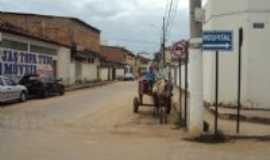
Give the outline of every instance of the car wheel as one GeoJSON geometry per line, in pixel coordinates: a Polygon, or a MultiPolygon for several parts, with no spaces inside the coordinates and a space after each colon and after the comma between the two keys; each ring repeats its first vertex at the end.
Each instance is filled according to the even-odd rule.
{"type": "Polygon", "coordinates": [[[20,95],[20,101],[23,102],[27,101],[27,94],[24,92],[23,91],[20,95]]]}
{"type": "Polygon", "coordinates": [[[64,89],[60,89],[59,94],[61,96],[63,96],[65,93],[64,89]]]}
{"type": "Polygon", "coordinates": [[[47,98],[49,95],[48,91],[46,90],[44,90],[42,94],[42,98],[47,98]]]}

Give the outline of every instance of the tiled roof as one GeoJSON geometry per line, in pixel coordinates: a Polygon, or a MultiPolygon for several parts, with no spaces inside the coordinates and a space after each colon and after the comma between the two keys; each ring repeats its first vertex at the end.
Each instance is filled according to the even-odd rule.
{"type": "Polygon", "coordinates": [[[143,63],[147,63],[151,61],[151,59],[145,57],[140,55],[138,55],[137,58],[143,63]]]}

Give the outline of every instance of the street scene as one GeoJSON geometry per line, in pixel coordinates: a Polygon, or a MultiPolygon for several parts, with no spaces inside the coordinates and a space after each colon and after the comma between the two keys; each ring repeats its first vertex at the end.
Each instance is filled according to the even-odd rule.
{"type": "Polygon", "coordinates": [[[270,155],[270,100],[268,92],[270,88],[269,63],[269,37],[270,3],[266,0],[229,0],[225,1],[211,0],[113,0],[106,2],[102,0],[83,0],[67,2],[63,0],[39,0],[19,1],[0,0],[0,160],[30,159],[53,160],[71,159],[116,160],[152,160],[198,160],[218,159],[231,160],[245,159],[250,160],[268,160],[270,155]]]}
{"type": "MultiPolygon", "coordinates": [[[[152,110],[147,108],[141,110],[140,114],[133,114],[131,105],[132,99],[135,95],[136,83],[132,82],[121,82],[107,85],[99,88],[87,89],[68,93],[64,97],[50,98],[46,100],[37,100],[31,101],[21,104],[8,105],[1,109],[1,131],[0,135],[2,144],[0,145],[1,159],[103,159],[107,160],[116,159],[173,159],[209,159],[209,154],[214,159],[239,159],[243,157],[246,159],[268,159],[269,145],[269,140],[264,141],[259,139],[243,140],[235,140],[222,144],[214,144],[200,143],[184,140],[187,136],[185,131],[177,129],[174,124],[175,121],[172,114],[167,125],[160,125],[158,120],[152,117],[152,110]],[[119,94],[113,92],[117,89],[119,94]]],[[[269,133],[270,127],[259,125],[259,128],[269,133]]],[[[253,127],[253,125],[247,124],[246,127],[253,127]]],[[[233,126],[229,121],[227,124],[233,126]]]]}

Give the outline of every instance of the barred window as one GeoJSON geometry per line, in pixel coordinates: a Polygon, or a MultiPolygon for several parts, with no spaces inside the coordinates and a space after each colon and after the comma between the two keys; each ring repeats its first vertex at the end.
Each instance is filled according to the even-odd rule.
{"type": "Polygon", "coordinates": [[[0,47],[14,49],[23,51],[27,51],[28,50],[28,46],[27,43],[20,42],[11,40],[3,39],[0,43],[0,47]]]}
{"type": "Polygon", "coordinates": [[[54,55],[58,54],[57,53],[56,49],[54,49],[46,47],[35,45],[30,45],[30,50],[31,52],[40,53],[44,53],[54,55]]]}

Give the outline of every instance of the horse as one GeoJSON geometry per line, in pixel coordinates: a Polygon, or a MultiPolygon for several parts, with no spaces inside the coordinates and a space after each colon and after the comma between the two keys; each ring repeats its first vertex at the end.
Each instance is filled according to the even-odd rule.
{"type": "Polygon", "coordinates": [[[167,123],[167,115],[170,114],[171,110],[171,105],[172,99],[173,93],[172,95],[173,90],[173,86],[171,82],[163,79],[158,81],[154,84],[153,91],[153,99],[155,107],[154,112],[154,116],[159,116],[161,125],[163,123],[167,123]]]}

